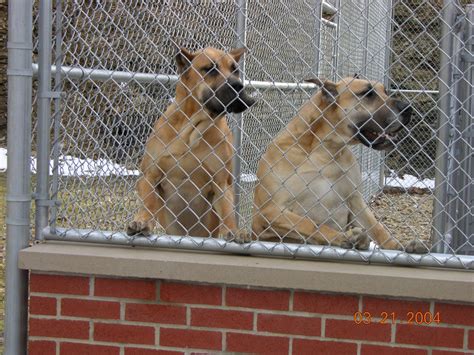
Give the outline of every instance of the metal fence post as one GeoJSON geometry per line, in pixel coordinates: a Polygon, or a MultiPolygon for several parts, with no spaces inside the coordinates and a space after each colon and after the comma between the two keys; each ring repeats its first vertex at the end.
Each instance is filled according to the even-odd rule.
{"type": "Polygon", "coordinates": [[[452,29],[456,19],[457,9],[455,0],[443,0],[442,25],[442,32],[440,44],[440,52],[441,58],[440,62],[439,83],[439,98],[438,105],[440,114],[439,121],[438,139],[435,163],[435,188],[434,195],[432,241],[434,252],[445,252],[445,243],[442,243],[445,237],[447,217],[446,209],[447,183],[447,167],[449,155],[448,146],[451,128],[450,117],[454,114],[452,104],[453,85],[452,80],[452,62],[453,44],[452,29]]]}
{"type": "MultiPolygon", "coordinates": [[[[51,193],[51,200],[56,202],[59,189],[59,163],[60,147],[61,111],[61,100],[59,94],[54,100],[53,128],[52,155],[53,163],[52,170],[51,193]]],[[[55,22],[55,65],[56,71],[54,74],[54,91],[61,92],[62,86],[61,70],[62,64],[62,38],[63,34],[62,27],[62,0],[56,0],[55,9],[55,13],[56,17],[55,22]]],[[[54,231],[56,225],[57,215],[57,209],[58,205],[54,205],[51,210],[50,223],[52,230],[54,231]]],[[[51,74],[54,72],[51,69],[51,74]]]]}
{"type": "Polygon", "coordinates": [[[321,42],[322,24],[322,20],[321,22],[323,8],[322,1],[319,1],[316,6],[315,9],[315,16],[316,28],[317,32],[313,34],[316,38],[315,40],[315,44],[316,50],[314,54],[315,56],[315,61],[313,67],[313,72],[316,77],[320,77],[321,73],[319,72],[320,68],[321,50],[321,42]]]}
{"type": "Polygon", "coordinates": [[[31,122],[32,82],[32,0],[9,1],[8,12],[8,67],[7,71],[8,79],[8,159],[7,182],[7,205],[6,266],[5,337],[5,355],[17,355],[26,354],[27,348],[27,317],[28,287],[28,272],[18,269],[18,254],[20,250],[28,246],[30,235],[30,207],[31,201],[30,184],[31,122]]]}
{"type": "MultiPolygon", "coordinates": [[[[385,56],[385,61],[384,65],[385,71],[383,81],[383,83],[387,91],[391,92],[391,79],[390,72],[391,54],[391,49],[393,45],[392,33],[392,29],[393,7],[395,5],[393,0],[387,0],[387,13],[388,21],[387,19],[386,37],[387,41],[386,42],[384,54],[385,56]]],[[[381,154],[381,162],[379,172],[379,190],[383,191],[385,184],[385,174],[386,160],[387,154],[383,151],[379,154],[381,154]]]]}
{"type": "Polygon", "coordinates": [[[459,51],[456,53],[459,59],[457,87],[458,114],[456,118],[456,138],[453,144],[454,150],[455,169],[451,172],[453,181],[452,185],[455,191],[455,198],[449,213],[454,222],[452,248],[458,254],[474,255],[474,228],[474,218],[472,211],[474,204],[474,186],[472,182],[474,171],[474,160],[472,153],[474,142],[474,121],[473,117],[474,111],[474,92],[472,87],[474,78],[474,5],[467,5],[460,28],[462,32],[459,35],[459,51]]]}
{"type": "MultiPolygon", "coordinates": [[[[235,196],[234,197],[234,202],[236,214],[236,224],[240,227],[240,212],[242,186],[241,185],[241,168],[242,158],[241,156],[242,148],[243,115],[240,113],[234,115],[235,125],[233,131],[233,136],[235,152],[233,160],[233,175],[235,196]]],[[[247,5],[246,0],[237,0],[236,23],[236,31],[237,37],[235,43],[235,47],[237,48],[246,46],[246,32],[247,10],[247,5]]],[[[245,57],[240,64],[241,80],[245,83],[245,57]]]]}
{"type": "Polygon", "coordinates": [[[35,239],[38,240],[42,239],[42,231],[48,225],[49,203],[49,173],[50,159],[49,154],[51,114],[51,101],[56,95],[51,90],[51,51],[52,29],[52,0],[42,0],[39,5],[39,14],[38,59],[39,70],[38,75],[38,115],[37,138],[37,177],[35,199],[36,204],[35,227],[35,239]]]}

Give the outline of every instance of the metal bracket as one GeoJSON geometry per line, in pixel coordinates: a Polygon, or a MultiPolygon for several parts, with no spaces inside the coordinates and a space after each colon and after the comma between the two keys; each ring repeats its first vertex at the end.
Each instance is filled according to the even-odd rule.
{"type": "Polygon", "coordinates": [[[62,203],[58,200],[49,199],[45,198],[39,198],[37,193],[32,193],[32,198],[37,206],[44,206],[51,207],[60,206],[61,204],[62,203]]]}
{"type": "Polygon", "coordinates": [[[59,99],[63,93],[64,92],[58,91],[48,91],[44,92],[40,92],[38,95],[38,98],[44,98],[55,99],[59,99]]]}

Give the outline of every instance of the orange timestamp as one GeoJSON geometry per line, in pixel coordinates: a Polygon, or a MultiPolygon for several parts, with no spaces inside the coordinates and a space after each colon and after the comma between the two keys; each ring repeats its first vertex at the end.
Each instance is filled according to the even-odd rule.
{"type": "Polygon", "coordinates": [[[430,312],[423,312],[419,311],[415,312],[407,312],[400,317],[394,312],[380,312],[380,314],[372,314],[369,312],[361,312],[359,311],[354,313],[354,322],[358,325],[367,325],[375,322],[381,324],[394,323],[399,320],[408,324],[417,325],[423,325],[435,323],[435,324],[439,324],[441,321],[439,312],[434,313],[430,312]]]}

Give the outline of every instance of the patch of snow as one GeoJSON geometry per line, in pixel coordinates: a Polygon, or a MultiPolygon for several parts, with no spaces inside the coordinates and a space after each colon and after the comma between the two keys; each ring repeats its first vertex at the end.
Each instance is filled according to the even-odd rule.
{"type": "MultiPolygon", "coordinates": [[[[59,157],[58,166],[59,175],[64,176],[89,176],[93,177],[98,176],[105,176],[118,175],[122,176],[133,175],[138,175],[141,173],[137,170],[130,170],[121,165],[112,162],[106,159],[98,159],[96,160],[87,158],[85,159],[75,157],[68,155],[63,155],[59,157]]],[[[7,150],[4,148],[0,148],[0,171],[6,171],[7,167],[7,150]]],[[[36,174],[36,169],[37,161],[35,157],[32,157],[31,162],[31,172],[36,174]]],[[[53,162],[51,159],[50,164],[49,174],[52,175],[53,162]]]]}
{"type": "Polygon", "coordinates": [[[434,189],[435,185],[434,179],[424,179],[420,180],[420,179],[414,176],[407,174],[402,177],[398,176],[395,171],[391,170],[389,176],[385,177],[385,186],[393,187],[408,188],[416,187],[419,188],[423,188],[434,189]]]}
{"type": "MultiPolygon", "coordinates": [[[[96,160],[88,158],[84,159],[75,157],[68,155],[59,156],[59,165],[58,167],[60,176],[108,176],[112,175],[129,176],[131,175],[136,176],[141,173],[137,170],[130,170],[123,166],[106,159],[98,159],[96,160]]],[[[413,187],[422,188],[434,189],[434,179],[425,179],[421,180],[414,176],[407,174],[402,177],[398,176],[395,171],[391,170],[389,176],[385,177],[385,186],[405,188],[409,188],[413,187]]],[[[5,172],[7,168],[7,149],[0,147],[0,172],[5,172]]],[[[256,183],[256,176],[252,174],[242,174],[242,182],[256,183]]],[[[36,158],[33,157],[31,161],[31,171],[36,174],[36,158]]],[[[50,176],[52,173],[53,162],[51,160],[50,165],[50,176]]]]}
{"type": "Polygon", "coordinates": [[[5,172],[7,167],[7,150],[4,148],[0,148],[0,172],[5,172]]]}

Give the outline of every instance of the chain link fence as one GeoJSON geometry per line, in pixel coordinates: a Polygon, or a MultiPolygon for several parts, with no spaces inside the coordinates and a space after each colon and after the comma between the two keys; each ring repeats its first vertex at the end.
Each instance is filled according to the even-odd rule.
{"type": "MultiPolygon", "coordinates": [[[[254,1],[237,0],[105,1],[57,0],[52,6],[52,36],[37,39],[35,59],[52,50],[51,64],[33,64],[40,77],[37,99],[51,111],[46,133],[38,131],[38,140],[50,141],[50,154],[38,141],[37,174],[50,177],[39,181],[38,207],[37,238],[228,251],[237,253],[328,258],[405,264],[473,268],[473,242],[472,191],[472,7],[466,2],[364,0],[332,1],[304,0],[254,1]],[[160,157],[171,155],[177,168],[186,170],[178,184],[173,169],[163,171],[163,182],[150,181],[154,189],[141,197],[137,193],[137,182],[149,168],[140,165],[148,138],[154,133],[153,125],[176,100],[179,79],[175,59],[182,47],[193,53],[210,46],[225,51],[245,45],[248,50],[240,62],[240,75],[246,94],[256,102],[243,112],[228,114],[216,134],[233,146],[232,160],[211,173],[202,169],[208,157],[187,142],[186,151],[178,153],[173,148],[187,130],[174,127],[175,137],[162,147],[153,164],[159,166],[160,157]],[[126,235],[127,226],[139,216],[149,194],[163,206],[150,212],[157,223],[150,236],[126,235]],[[315,103],[325,89],[302,80],[319,77],[336,82],[355,75],[359,77],[337,85],[337,114],[315,103]],[[341,161],[340,154],[350,157],[345,144],[332,151],[327,162],[327,141],[346,139],[340,125],[356,128],[352,136],[370,129],[369,135],[355,139],[368,143],[348,146],[358,163],[341,161]],[[305,113],[299,109],[313,99],[312,115],[322,110],[331,130],[321,136],[321,128],[310,121],[300,137],[293,130],[305,113]],[[233,183],[203,196],[224,168],[233,183]],[[390,139],[395,126],[400,141],[384,154],[372,143],[390,139]],[[403,120],[403,101],[411,104],[411,121],[403,120]],[[344,171],[338,178],[323,172],[327,166],[344,171]],[[387,117],[398,116],[392,123],[375,118],[387,108],[387,117]],[[446,37],[455,38],[456,48],[441,47],[446,37]],[[196,171],[184,167],[192,157],[200,162],[196,171]],[[52,76],[52,83],[47,96],[40,84],[52,76]],[[356,120],[356,112],[370,113],[366,123],[356,120]],[[173,194],[163,197],[162,185],[172,186],[173,194]],[[283,159],[286,163],[284,176],[275,173],[283,159]],[[193,206],[199,200],[205,207],[201,216],[193,206]],[[233,212],[222,212],[219,203],[224,200],[233,212]],[[236,219],[235,229],[223,220],[236,219]],[[209,176],[205,182],[196,183],[206,172],[209,176]],[[361,90],[370,82],[375,91],[361,90]],[[452,103],[441,104],[448,94],[452,103]],[[265,179],[273,178],[270,191],[265,179]],[[267,153],[277,145],[278,154],[267,153]],[[234,242],[243,234],[244,244],[234,242]]],[[[210,148],[208,154],[217,154],[219,144],[209,147],[209,137],[197,145],[210,148]]],[[[206,60],[220,63],[228,54],[212,57],[205,52],[206,60]]],[[[215,98],[226,84],[220,83],[213,91],[215,98]]],[[[213,81],[204,75],[196,86],[213,81]]],[[[38,121],[46,120],[41,109],[37,109],[38,121]]],[[[200,102],[199,113],[207,110],[205,102],[200,102]]],[[[225,70],[219,66],[219,75],[224,76],[225,70]]]]}

